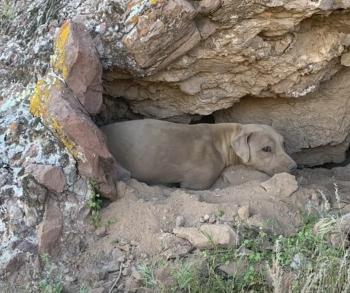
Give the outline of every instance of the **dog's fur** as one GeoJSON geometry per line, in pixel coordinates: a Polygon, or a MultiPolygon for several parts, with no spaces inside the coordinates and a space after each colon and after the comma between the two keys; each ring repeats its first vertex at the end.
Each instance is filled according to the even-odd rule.
{"type": "Polygon", "coordinates": [[[102,131],[106,134],[108,147],[119,163],[125,168],[131,172],[131,176],[139,180],[152,184],[163,184],[180,183],[181,187],[193,189],[207,189],[214,183],[225,167],[230,165],[241,164],[248,165],[270,174],[282,172],[288,172],[296,168],[296,164],[286,153],[283,147],[283,138],[272,127],[265,125],[249,124],[245,125],[233,123],[185,125],[150,119],[114,123],[103,127],[102,131]]]}

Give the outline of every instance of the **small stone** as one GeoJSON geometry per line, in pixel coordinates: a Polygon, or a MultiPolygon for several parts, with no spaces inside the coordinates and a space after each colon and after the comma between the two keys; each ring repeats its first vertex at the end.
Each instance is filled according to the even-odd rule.
{"type": "Polygon", "coordinates": [[[127,276],[129,273],[129,269],[128,268],[124,268],[122,271],[122,275],[125,276],[127,276]]]}
{"type": "Polygon", "coordinates": [[[297,255],[294,255],[292,262],[290,265],[290,267],[296,270],[299,270],[305,262],[305,258],[303,254],[299,253],[295,254],[297,255]]]}
{"type": "Polygon", "coordinates": [[[131,240],[130,243],[130,245],[134,246],[138,246],[138,242],[133,240],[131,240]]]}
{"type": "Polygon", "coordinates": [[[219,265],[219,270],[220,270],[230,276],[235,276],[238,274],[242,274],[247,270],[248,266],[247,260],[243,258],[237,261],[232,261],[220,266],[219,265]]]}
{"type": "Polygon", "coordinates": [[[238,214],[241,220],[247,220],[250,216],[250,210],[249,206],[243,206],[238,209],[238,214]]]}
{"type": "Polygon", "coordinates": [[[205,214],[203,218],[205,222],[209,222],[208,221],[210,217],[207,213],[206,216],[205,214]]]}
{"type": "Polygon", "coordinates": [[[293,194],[299,188],[298,183],[293,175],[286,173],[278,173],[280,174],[275,174],[272,178],[266,181],[261,183],[260,186],[267,192],[274,196],[282,198],[286,198],[293,194]]]}
{"type": "Polygon", "coordinates": [[[131,270],[132,272],[131,276],[136,280],[139,281],[143,279],[143,278],[140,272],[138,271],[136,271],[138,270],[134,267],[133,266],[131,270]]]}
{"type": "Polygon", "coordinates": [[[117,259],[118,262],[123,263],[125,260],[125,256],[122,256],[117,259]]]}
{"type": "Polygon", "coordinates": [[[177,216],[176,219],[176,227],[183,227],[185,223],[185,218],[182,216],[177,216]]]}
{"type": "Polygon", "coordinates": [[[107,234],[107,232],[106,227],[99,227],[99,228],[95,230],[96,237],[97,236],[101,238],[106,236],[107,234]]]}
{"type": "Polygon", "coordinates": [[[223,247],[237,246],[239,241],[238,235],[232,228],[227,225],[220,225],[204,224],[199,229],[192,227],[187,227],[175,228],[173,232],[177,237],[183,238],[187,240],[195,247],[201,249],[213,248],[213,246],[217,245],[223,247]]]}
{"type": "Polygon", "coordinates": [[[350,52],[348,52],[343,54],[342,53],[341,60],[341,64],[344,66],[350,66],[350,52]]]}
{"type": "Polygon", "coordinates": [[[210,215],[208,222],[211,224],[214,224],[216,222],[216,218],[215,215],[210,215]]]}

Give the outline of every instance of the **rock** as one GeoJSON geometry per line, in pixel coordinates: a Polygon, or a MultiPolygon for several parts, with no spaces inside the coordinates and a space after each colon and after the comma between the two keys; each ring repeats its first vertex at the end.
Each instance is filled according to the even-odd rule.
{"type": "Polygon", "coordinates": [[[245,273],[249,265],[247,260],[244,258],[241,259],[237,261],[231,261],[223,265],[219,266],[219,270],[225,273],[230,276],[234,276],[236,277],[241,275],[245,273]]]}
{"type": "Polygon", "coordinates": [[[66,182],[64,174],[61,167],[49,165],[30,164],[32,165],[27,166],[26,171],[28,173],[32,174],[37,181],[37,182],[41,184],[51,191],[53,191],[59,193],[63,192],[66,182]]]}
{"type": "Polygon", "coordinates": [[[125,291],[128,292],[137,292],[137,290],[138,288],[142,287],[142,282],[141,282],[138,280],[137,280],[131,276],[129,277],[127,277],[125,281],[125,291]]]}
{"type": "Polygon", "coordinates": [[[213,224],[216,222],[216,216],[212,214],[213,215],[210,215],[208,222],[208,223],[213,224]]]}
{"type": "Polygon", "coordinates": [[[219,7],[222,3],[222,1],[220,0],[203,0],[199,2],[197,9],[198,12],[202,14],[207,14],[212,13],[219,8],[219,7]]]}
{"type": "Polygon", "coordinates": [[[21,252],[17,253],[7,262],[7,263],[3,271],[10,275],[15,272],[19,270],[21,266],[23,266],[25,262],[26,256],[25,258],[25,253],[21,252]]]}
{"type": "Polygon", "coordinates": [[[34,116],[40,117],[44,122],[63,143],[79,163],[78,167],[81,174],[97,182],[99,186],[99,190],[105,197],[116,199],[116,178],[128,177],[129,173],[117,164],[107,147],[104,136],[91,119],[89,115],[98,113],[100,108],[102,99],[101,86],[101,79],[102,69],[91,38],[82,25],[71,22],[65,22],[61,28],[56,39],[55,52],[53,58],[53,72],[48,72],[46,77],[38,81],[30,102],[30,110],[34,116]]]}
{"type": "Polygon", "coordinates": [[[341,57],[341,64],[348,67],[350,66],[350,53],[348,52],[346,53],[344,53],[341,57]]]}
{"type": "Polygon", "coordinates": [[[290,265],[290,267],[294,269],[294,270],[298,270],[301,269],[304,264],[306,260],[305,256],[301,253],[296,253],[298,254],[295,254],[290,265]]]}
{"type": "Polygon", "coordinates": [[[46,254],[53,254],[55,249],[59,244],[60,239],[63,227],[63,215],[56,201],[49,199],[46,205],[46,207],[43,220],[38,227],[37,231],[38,239],[38,251],[40,255],[46,254]]]}
{"type": "Polygon", "coordinates": [[[162,252],[161,255],[163,255],[167,260],[172,259],[173,259],[184,256],[189,253],[192,249],[192,245],[187,241],[183,239],[177,237],[172,234],[168,233],[164,233],[161,237],[162,248],[162,252]]]}
{"type": "Polygon", "coordinates": [[[155,271],[155,277],[161,286],[160,287],[166,288],[170,288],[174,287],[175,283],[175,281],[172,276],[173,269],[170,265],[166,265],[159,268],[155,271]]]}
{"type": "Polygon", "coordinates": [[[102,226],[104,227],[100,227],[95,230],[96,237],[97,236],[101,238],[106,236],[107,234],[107,232],[106,227],[102,226]]]}
{"type": "Polygon", "coordinates": [[[275,175],[270,179],[260,184],[261,187],[265,189],[265,191],[271,194],[272,195],[282,198],[287,198],[297,190],[299,189],[298,184],[294,176],[287,173],[280,173],[275,175]]]}
{"type": "Polygon", "coordinates": [[[216,245],[223,247],[227,247],[234,246],[238,245],[238,235],[229,226],[225,225],[221,225],[203,224],[199,229],[191,227],[181,228],[175,228],[173,232],[177,236],[181,238],[187,239],[193,246],[199,249],[204,249],[211,248],[216,245]]]}
{"type": "Polygon", "coordinates": [[[143,1],[135,2],[128,7],[130,17],[126,19],[125,24],[133,28],[123,37],[122,42],[129,55],[132,56],[138,67],[151,71],[158,70],[165,67],[174,60],[194,47],[201,40],[200,35],[193,20],[196,15],[196,11],[190,3],[184,0],[171,0],[163,2],[159,2],[149,10],[149,14],[145,15],[144,12],[143,1]],[[171,21],[177,19],[176,23],[171,21]]]}
{"type": "Polygon", "coordinates": [[[247,220],[250,216],[250,209],[248,205],[247,206],[243,206],[238,209],[238,214],[241,220],[247,220]]]}
{"type": "Polygon", "coordinates": [[[221,189],[225,188],[229,186],[237,186],[245,183],[251,181],[261,181],[259,182],[265,181],[271,177],[266,174],[248,166],[240,165],[236,165],[234,166],[230,166],[225,169],[217,180],[210,189],[221,189]]]}
{"type": "Polygon", "coordinates": [[[93,40],[83,24],[67,21],[61,26],[55,45],[55,51],[53,66],[55,71],[59,73],[79,100],[82,106],[91,114],[96,114],[100,111],[102,104],[102,68],[93,40]]]}
{"type": "Polygon", "coordinates": [[[176,227],[183,227],[185,223],[185,218],[182,216],[177,216],[176,219],[176,227]]]}

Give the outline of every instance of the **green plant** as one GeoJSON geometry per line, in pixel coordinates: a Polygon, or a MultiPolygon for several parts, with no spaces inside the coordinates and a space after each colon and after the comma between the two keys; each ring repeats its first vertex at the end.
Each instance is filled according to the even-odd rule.
{"type": "Polygon", "coordinates": [[[106,224],[106,228],[110,227],[111,225],[116,223],[117,221],[117,219],[113,218],[111,219],[109,219],[106,224]]]}
{"type": "Polygon", "coordinates": [[[138,268],[138,270],[142,277],[142,281],[143,285],[144,286],[148,288],[154,288],[157,284],[157,282],[154,273],[155,266],[153,265],[141,264],[138,268]]]}
{"type": "Polygon", "coordinates": [[[45,254],[41,256],[41,260],[43,264],[43,278],[39,283],[39,288],[40,292],[45,293],[61,293],[63,289],[62,282],[62,276],[59,274],[58,276],[54,271],[55,269],[53,265],[49,256],[49,255],[45,254]]]}
{"type": "Polygon", "coordinates": [[[88,291],[87,287],[83,286],[79,288],[79,293],[88,293],[88,291]]]}
{"type": "Polygon", "coordinates": [[[88,206],[91,212],[91,221],[95,228],[99,227],[101,223],[101,216],[102,200],[100,195],[98,191],[97,183],[93,181],[90,181],[89,184],[91,192],[91,196],[88,202],[88,206]]]}
{"type": "MultiPolygon", "coordinates": [[[[220,248],[213,243],[213,249],[207,250],[200,253],[200,257],[196,256],[194,261],[191,257],[182,261],[176,261],[171,275],[174,281],[172,292],[196,292],[200,293],[211,292],[291,292],[340,292],[349,292],[350,286],[350,250],[333,247],[327,240],[327,233],[334,233],[334,226],[335,220],[334,215],[329,214],[327,218],[319,218],[307,216],[303,225],[296,234],[288,236],[276,235],[266,231],[239,223],[235,228],[241,236],[241,245],[237,248],[220,248]],[[321,232],[316,235],[313,230],[317,222],[321,232]],[[235,268],[233,273],[222,268],[229,265],[235,268]],[[289,282],[284,281],[289,277],[289,282]]],[[[145,278],[144,284],[154,289],[163,286],[155,281],[153,271],[154,267],[150,266],[143,269],[145,278]]]]}

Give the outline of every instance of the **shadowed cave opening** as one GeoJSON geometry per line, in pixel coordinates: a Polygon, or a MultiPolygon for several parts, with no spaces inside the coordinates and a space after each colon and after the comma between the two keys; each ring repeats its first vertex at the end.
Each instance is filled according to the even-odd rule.
{"type": "MultiPolygon", "coordinates": [[[[156,119],[160,118],[149,116],[143,115],[134,111],[127,100],[122,97],[113,97],[105,94],[103,97],[103,106],[101,112],[92,118],[95,123],[99,127],[116,122],[149,118],[156,119]]],[[[199,123],[216,124],[214,113],[207,115],[189,115],[184,118],[184,117],[179,116],[162,119],[160,120],[164,120],[172,122],[188,124],[201,124],[199,123]]],[[[350,163],[350,147],[346,152],[345,159],[339,162],[330,162],[308,165],[310,164],[302,164],[298,163],[298,170],[301,170],[305,168],[314,168],[312,169],[320,168],[331,169],[337,167],[343,167],[350,163]]]]}

